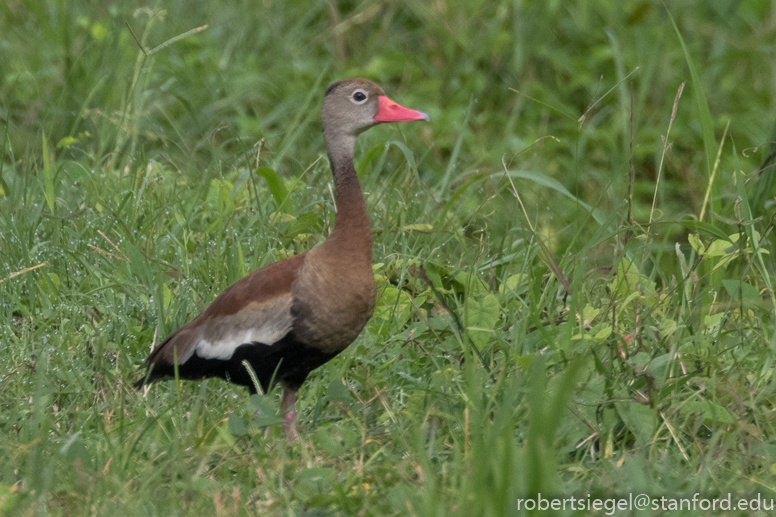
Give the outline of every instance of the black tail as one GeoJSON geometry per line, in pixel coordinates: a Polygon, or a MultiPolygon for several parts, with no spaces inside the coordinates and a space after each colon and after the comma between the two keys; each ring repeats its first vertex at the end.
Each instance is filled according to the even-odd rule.
{"type": "Polygon", "coordinates": [[[156,377],[152,373],[152,367],[147,369],[143,377],[139,380],[133,384],[133,387],[138,390],[142,389],[143,385],[150,384],[156,380],[156,377]]]}
{"type": "Polygon", "coordinates": [[[177,333],[175,332],[152,350],[145,362],[146,364],[146,370],[142,379],[139,380],[133,384],[134,388],[140,390],[145,384],[150,384],[164,376],[164,374],[160,372],[158,366],[155,362],[155,359],[158,354],[177,333]]]}

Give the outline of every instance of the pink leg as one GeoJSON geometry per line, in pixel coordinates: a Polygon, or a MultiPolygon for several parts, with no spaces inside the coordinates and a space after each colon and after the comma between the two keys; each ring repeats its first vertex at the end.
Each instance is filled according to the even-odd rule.
{"type": "Polygon", "coordinates": [[[283,414],[284,422],[284,430],[289,441],[293,441],[297,435],[295,428],[295,420],[297,412],[295,409],[288,410],[296,403],[296,390],[290,389],[284,385],[284,389],[280,409],[283,414]]]}

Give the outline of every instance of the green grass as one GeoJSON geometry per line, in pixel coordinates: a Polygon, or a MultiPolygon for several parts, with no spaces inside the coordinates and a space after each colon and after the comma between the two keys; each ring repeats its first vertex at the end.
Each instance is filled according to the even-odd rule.
{"type": "Polygon", "coordinates": [[[7,0],[0,10],[0,515],[518,515],[517,498],[544,495],[605,497],[641,493],[658,496],[773,495],[776,490],[776,432],[773,219],[774,12],[767,1],[669,2],[614,3],[595,0],[572,2],[277,2],[161,0],[134,11],[123,3],[7,0]],[[430,113],[431,123],[380,126],[360,137],[356,160],[371,215],[379,299],[375,315],[357,342],[338,358],[313,373],[299,394],[299,440],[288,445],[277,423],[278,392],[249,400],[246,390],[218,381],[158,384],[139,394],[131,388],[152,345],[207,306],[215,294],[250,271],[320,243],[331,229],[335,212],[319,119],[320,99],[327,82],[350,76],[374,78],[398,103],[430,113]]]}

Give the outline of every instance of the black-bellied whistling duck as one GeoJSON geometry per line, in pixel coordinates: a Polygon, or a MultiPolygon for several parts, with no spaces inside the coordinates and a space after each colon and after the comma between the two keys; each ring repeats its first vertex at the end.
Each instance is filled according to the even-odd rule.
{"type": "Polygon", "coordinates": [[[323,101],[322,124],[335,186],[337,210],[333,231],[319,247],[263,267],[228,287],[198,316],[172,334],[149,355],[146,376],[136,383],[136,387],[174,375],[176,360],[179,377],[183,379],[219,377],[248,388],[252,394],[257,389],[244,362],[250,365],[265,393],[278,381],[283,387],[281,406],[286,434],[292,440],[295,436],[294,428],[296,392],[311,371],[339,354],[356,339],[373,313],[376,297],[372,268],[372,245],[370,224],[364,199],[353,163],[354,148],[357,135],[378,123],[402,121],[429,120],[425,113],[402,107],[387,97],[380,86],[366,79],[350,79],[335,83],[328,88],[323,101]]]}

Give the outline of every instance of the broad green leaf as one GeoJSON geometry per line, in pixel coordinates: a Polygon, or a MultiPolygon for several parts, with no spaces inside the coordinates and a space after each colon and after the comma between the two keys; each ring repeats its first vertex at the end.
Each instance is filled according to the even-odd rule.
{"type": "Polygon", "coordinates": [[[169,307],[172,300],[172,293],[166,283],[163,283],[163,302],[165,307],[169,307]]]}
{"type": "Polygon", "coordinates": [[[278,206],[278,210],[288,213],[293,213],[292,207],[290,205],[287,201],[288,195],[288,191],[281,177],[273,170],[267,167],[261,167],[256,170],[257,175],[264,178],[267,182],[270,193],[273,197],[278,206]]]}
{"type": "Polygon", "coordinates": [[[410,231],[429,232],[433,230],[433,226],[429,224],[410,224],[402,227],[402,229],[406,231],[410,231]]]}
{"type": "Polygon", "coordinates": [[[78,142],[77,138],[70,136],[68,136],[63,138],[57,143],[56,147],[59,149],[67,147],[74,144],[78,142]]]}
{"type": "MultiPolygon", "coordinates": [[[[632,294],[644,294],[648,295],[655,292],[654,284],[647,275],[642,275],[628,259],[623,258],[620,262],[617,268],[617,273],[613,281],[609,284],[610,288],[617,298],[625,298],[632,294]]],[[[621,305],[625,303],[631,300],[624,300],[621,305]]]]}
{"type": "MultiPolygon", "coordinates": [[[[738,242],[740,235],[738,234],[733,234],[726,240],[716,240],[709,245],[704,256],[711,257],[723,256],[737,253],[737,249],[733,245],[738,242]]],[[[707,249],[704,245],[703,250],[707,249]]]]}
{"type": "Polygon", "coordinates": [[[231,196],[231,193],[233,189],[233,184],[227,180],[219,179],[212,179],[206,197],[206,202],[212,207],[220,211],[221,216],[225,215],[234,211],[235,205],[234,201],[231,196]]]}
{"type": "MultiPolygon", "coordinates": [[[[252,423],[260,427],[264,427],[278,423],[283,421],[282,415],[277,415],[278,409],[277,403],[271,395],[266,395],[257,393],[250,396],[249,409],[253,414],[252,423]]],[[[231,427],[231,415],[230,416],[230,429],[231,427]]]]}
{"type": "Polygon", "coordinates": [[[14,493],[15,489],[12,487],[2,483],[0,483],[0,514],[6,515],[10,515],[10,513],[4,513],[9,512],[16,506],[17,498],[16,494],[14,493]]]}
{"type": "Polygon", "coordinates": [[[392,329],[396,325],[404,325],[409,319],[411,315],[411,298],[407,292],[399,289],[391,285],[388,285],[378,292],[377,302],[373,315],[373,319],[379,326],[376,330],[383,332],[387,331],[389,324],[392,329]]]}
{"type": "Polygon", "coordinates": [[[594,335],[594,339],[599,342],[602,342],[611,335],[612,331],[612,327],[608,324],[604,324],[596,334],[594,335]]]}
{"type": "Polygon", "coordinates": [[[314,213],[305,213],[300,215],[295,220],[290,223],[284,235],[284,241],[288,242],[289,241],[304,231],[319,225],[322,223],[321,217],[314,213]]]}
{"type": "Polygon", "coordinates": [[[657,356],[651,359],[647,366],[647,371],[648,371],[656,376],[662,375],[664,371],[671,363],[674,358],[673,354],[669,353],[665,353],[657,356]]]}
{"type": "Polygon", "coordinates": [[[680,406],[679,411],[683,416],[697,415],[701,415],[707,424],[713,424],[713,423],[725,425],[733,424],[737,421],[726,408],[707,400],[692,399],[684,403],[680,406]]]}
{"type": "Polygon", "coordinates": [[[655,411],[648,406],[633,402],[616,402],[615,407],[619,416],[636,439],[636,447],[642,447],[648,445],[652,440],[654,430],[655,416],[655,411]]]}
{"type": "Polygon", "coordinates": [[[647,353],[643,352],[639,352],[630,358],[629,362],[634,365],[643,369],[646,369],[648,365],[652,358],[647,353]]]}
{"type": "Polygon", "coordinates": [[[754,286],[740,280],[728,279],[723,279],[722,281],[726,290],[733,300],[738,301],[745,300],[756,301],[760,301],[761,297],[759,291],[754,286]]]}
{"type": "Polygon", "coordinates": [[[50,271],[48,274],[44,274],[37,276],[37,282],[43,292],[48,296],[49,300],[53,303],[59,295],[59,291],[60,281],[58,275],[50,271]]]}
{"type": "Polygon", "coordinates": [[[49,271],[48,275],[52,283],[57,290],[59,290],[61,283],[59,276],[55,273],[49,271]]]}
{"type": "Polygon", "coordinates": [[[485,345],[493,332],[496,325],[500,318],[501,307],[497,298],[493,293],[489,293],[482,297],[468,295],[465,304],[466,314],[466,325],[468,333],[475,345],[480,348],[485,345]]]}
{"type": "Polygon", "coordinates": [[[453,281],[458,287],[456,290],[463,291],[467,297],[473,297],[480,298],[489,293],[488,289],[484,282],[476,275],[465,271],[461,271],[454,276],[453,281]]]}
{"type": "Polygon", "coordinates": [[[689,234],[688,237],[688,241],[692,247],[695,252],[699,254],[703,252],[705,247],[703,243],[699,237],[695,234],[689,234]]]}
{"type": "Polygon", "coordinates": [[[705,327],[704,331],[708,334],[716,334],[724,316],[724,313],[720,312],[719,313],[708,315],[703,318],[703,322],[705,327]]]}
{"type": "Polygon", "coordinates": [[[592,323],[601,311],[601,309],[594,308],[590,306],[586,306],[583,310],[583,316],[582,321],[588,324],[592,323]]]}
{"type": "Polygon", "coordinates": [[[442,275],[446,275],[449,273],[444,267],[439,265],[432,262],[426,262],[424,266],[425,271],[432,284],[437,290],[444,289],[443,281],[442,280],[442,275]]]}
{"type": "Polygon", "coordinates": [[[296,220],[296,216],[288,213],[280,212],[274,212],[269,215],[269,220],[274,223],[285,223],[290,222],[296,220]]]}
{"type": "Polygon", "coordinates": [[[510,275],[499,287],[499,293],[502,294],[507,293],[520,294],[526,290],[529,277],[528,275],[521,273],[520,274],[510,275]]]}
{"type": "Polygon", "coordinates": [[[660,322],[659,326],[660,334],[663,338],[669,336],[674,333],[678,329],[678,325],[676,321],[672,319],[668,318],[663,318],[660,322]]]}
{"type": "Polygon", "coordinates": [[[343,383],[341,379],[335,379],[330,382],[326,391],[326,396],[329,400],[339,402],[348,405],[353,401],[353,397],[350,391],[343,383]]]}
{"type": "Polygon", "coordinates": [[[232,435],[239,436],[248,434],[248,430],[243,421],[240,417],[233,413],[228,416],[229,429],[232,435]]]}

